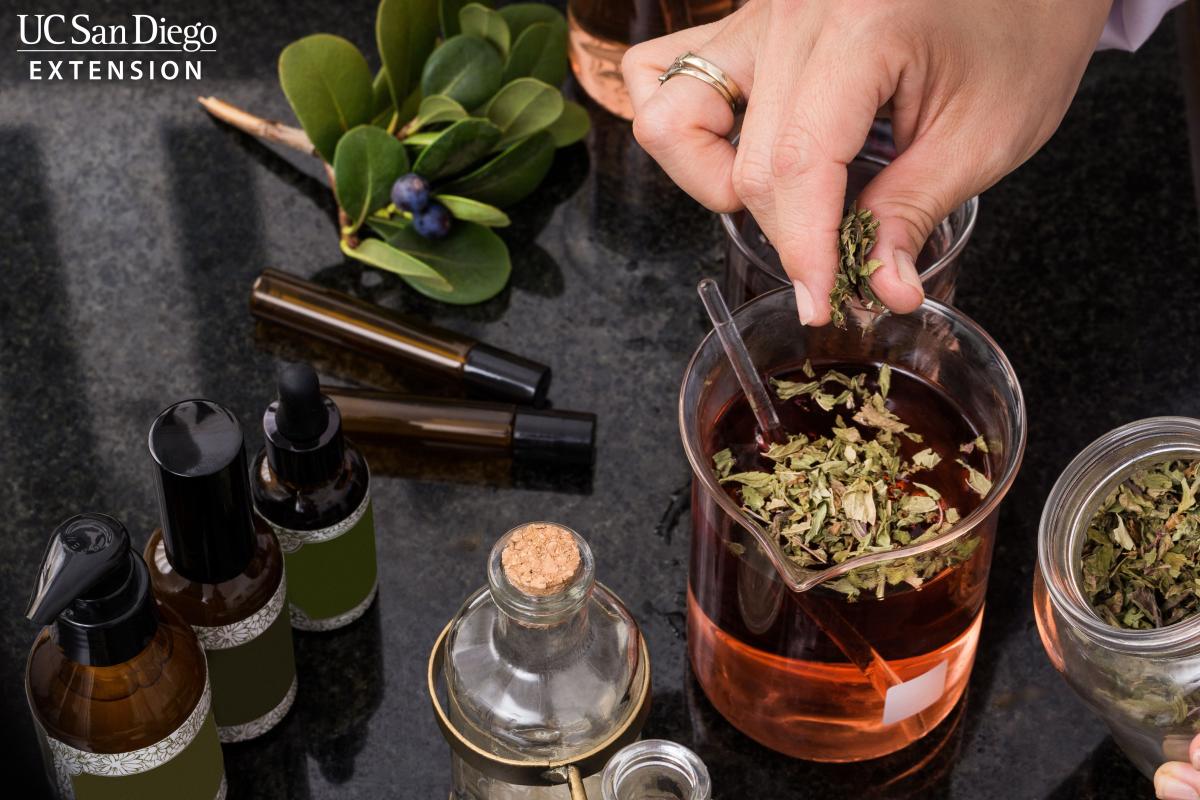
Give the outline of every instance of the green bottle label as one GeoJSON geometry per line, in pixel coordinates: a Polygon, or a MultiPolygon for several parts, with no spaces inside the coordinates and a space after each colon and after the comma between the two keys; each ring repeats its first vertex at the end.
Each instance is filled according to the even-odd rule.
{"type": "Polygon", "coordinates": [[[173,800],[222,800],[227,796],[222,754],[212,711],[212,694],[207,680],[203,693],[189,717],[179,728],[155,744],[135,751],[120,753],[94,753],[80,750],[44,734],[51,757],[59,795],[65,800],[128,800],[132,798],[169,797],[173,800]]]}
{"type": "Polygon", "coordinates": [[[373,601],[377,590],[377,567],[372,507],[369,491],[354,512],[337,524],[317,530],[303,531],[284,528],[267,521],[276,534],[284,551],[289,580],[287,597],[294,629],[309,631],[329,631],[348,625],[361,617],[373,601]]]}
{"type": "Polygon", "coordinates": [[[288,584],[286,572],[270,600],[254,614],[238,622],[223,626],[192,626],[205,650],[212,687],[214,714],[221,742],[240,742],[260,736],[273,728],[288,712],[296,696],[296,677],[289,616],[282,613],[288,584]]]}

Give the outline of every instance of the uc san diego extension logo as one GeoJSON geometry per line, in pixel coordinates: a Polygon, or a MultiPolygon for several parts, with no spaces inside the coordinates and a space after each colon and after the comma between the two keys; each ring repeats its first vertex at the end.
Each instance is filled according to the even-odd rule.
{"type": "Polygon", "coordinates": [[[93,24],[88,14],[18,14],[20,45],[17,51],[25,56],[28,66],[28,79],[40,81],[86,81],[201,80],[204,54],[216,52],[217,30],[213,25],[200,22],[177,24],[165,18],[146,14],[132,14],[118,24],[93,24]]]}

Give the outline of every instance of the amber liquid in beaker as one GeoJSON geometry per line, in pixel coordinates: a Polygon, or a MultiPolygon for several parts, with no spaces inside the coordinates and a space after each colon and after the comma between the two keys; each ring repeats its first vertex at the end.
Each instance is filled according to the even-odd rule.
{"type": "Polygon", "coordinates": [[[633,118],[633,109],[621,73],[621,58],[631,45],[697,25],[709,23],[725,16],[740,4],[734,0],[570,0],[568,7],[569,47],[571,64],[576,77],[587,93],[607,110],[626,119],[633,118]]]}
{"type": "MultiPolygon", "coordinates": [[[[749,548],[740,555],[727,542],[742,537],[737,526],[695,482],[693,492],[693,530],[688,599],[688,641],[693,670],[711,702],[735,727],[770,748],[795,757],[823,761],[856,761],[882,756],[901,749],[932,730],[952,709],[966,687],[979,635],[993,536],[989,530],[979,530],[982,540],[967,560],[947,569],[918,588],[889,586],[883,599],[864,593],[852,602],[834,590],[819,586],[800,597],[786,588],[762,555],[749,548]],[[835,613],[883,658],[900,681],[910,681],[945,665],[945,686],[932,689],[936,699],[918,714],[884,726],[884,700],[879,683],[854,664],[814,620],[814,613],[835,613]]],[[[921,482],[932,486],[964,517],[982,502],[966,483],[965,470],[954,462],[959,456],[986,475],[989,468],[982,453],[960,454],[959,447],[976,439],[975,428],[949,398],[926,381],[893,368],[887,406],[925,440],[917,444],[901,437],[903,457],[930,446],[943,457],[935,469],[920,472],[921,482]]],[[[773,469],[759,454],[755,420],[741,396],[720,414],[710,436],[709,454],[730,446],[738,463],[733,471],[773,469]]],[[[829,435],[837,411],[825,412],[807,398],[776,402],[783,426],[792,434],[829,435]]],[[[817,365],[817,374],[832,367],[852,376],[865,371],[873,382],[878,365],[817,365]]],[[[807,381],[799,371],[784,371],[776,377],[807,381]]],[[[876,432],[862,427],[863,434],[872,438],[876,432]]]]}

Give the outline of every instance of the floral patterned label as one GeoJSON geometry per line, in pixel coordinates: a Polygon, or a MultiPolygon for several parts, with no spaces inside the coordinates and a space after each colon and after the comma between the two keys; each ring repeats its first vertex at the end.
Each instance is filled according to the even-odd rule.
{"type": "Polygon", "coordinates": [[[176,730],[155,744],[134,751],[118,753],[98,753],[80,750],[47,735],[45,739],[51,758],[59,796],[65,800],[103,800],[143,796],[171,786],[174,800],[223,800],[226,790],[222,759],[212,715],[212,694],[206,677],[203,693],[190,715],[176,730]]]}
{"type": "Polygon", "coordinates": [[[367,512],[370,506],[370,493],[368,489],[356,510],[347,517],[331,526],[314,530],[295,530],[280,526],[265,517],[262,517],[275,533],[282,549],[285,554],[293,553],[305,545],[330,541],[344,535],[355,527],[367,512]]]}
{"type": "Polygon", "coordinates": [[[282,575],[276,590],[266,604],[253,614],[243,620],[223,626],[192,626],[205,650],[222,650],[242,646],[257,638],[270,627],[283,609],[286,595],[286,575],[282,575]]]}

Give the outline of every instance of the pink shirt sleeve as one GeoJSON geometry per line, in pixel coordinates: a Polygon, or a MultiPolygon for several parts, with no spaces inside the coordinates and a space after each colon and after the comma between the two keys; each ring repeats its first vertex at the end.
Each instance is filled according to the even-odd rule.
{"type": "Polygon", "coordinates": [[[1184,0],[1115,0],[1108,20],[1096,49],[1121,49],[1131,51],[1136,50],[1149,38],[1168,11],[1184,0]]]}

